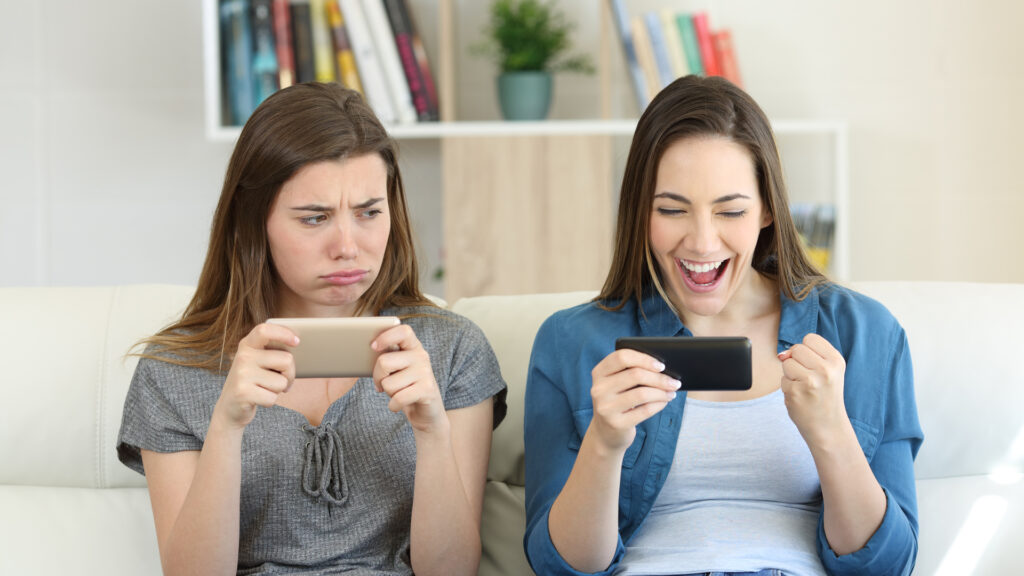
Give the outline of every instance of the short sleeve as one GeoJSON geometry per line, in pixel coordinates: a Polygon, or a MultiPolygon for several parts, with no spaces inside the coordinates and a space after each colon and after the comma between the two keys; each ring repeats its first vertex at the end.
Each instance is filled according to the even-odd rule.
{"type": "Polygon", "coordinates": [[[151,358],[141,358],[133,375],[124,405],[121,428],[118,436],[117,453],[120,461],[140,474],[144,474],[141,457],[141,449],[164,453],[202,450],[202,440],[195,435],[181,414],[180,408],[170,399],[179,395],[169,394],[165,386],[179,384],[182,379],[173,377],[177,366],[151,358]]]}
{"type": "Polygon", "coordinates": [[[497,427],[504,418],[507,410],[506,400],[507,386],[502,377],[499,364],[492,348],[480,328],[466,318],[456,317],[457,332],[452,340],[451,358],[448,372],[448,384],[443,391],[445,407],[450,410],[472,406],[493,397],[494,401],[493,427],[497,427]]]}

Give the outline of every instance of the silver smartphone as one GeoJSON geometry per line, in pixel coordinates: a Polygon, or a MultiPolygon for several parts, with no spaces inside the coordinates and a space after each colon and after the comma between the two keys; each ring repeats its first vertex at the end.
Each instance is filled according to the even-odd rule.
{"type": "Polygon", "coordinates": [[[313,318],[271,318],[266,322],[288,327],[300,338],[300,344],[295,347],[277,347],[293,353],[297,378],[348,377],[367,377],[372,375],[378,353],[371,349],[370,344],[379,334],[401,323],[398,317],[377,317],[313,318]]]}

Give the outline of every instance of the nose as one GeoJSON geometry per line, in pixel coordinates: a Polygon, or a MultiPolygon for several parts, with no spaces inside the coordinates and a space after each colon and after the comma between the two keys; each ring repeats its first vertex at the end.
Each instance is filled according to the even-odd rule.
{"type": "Polygon", "coordinates": [[[694,218],[692,227],[686,237],[685,248],[691,253],[695,255],[709,255],[718,251],[720,247],[720,236],[715,225],[709,217],[694,218]]]}
{"type": "Polygon", "coordinates": [[[344,224],[338,221],[333,228],[333,232],[329,247],[331,259],[352,260],[358,255],[358,249],[355,240],[355,238],[352,224],[344,224]]]}

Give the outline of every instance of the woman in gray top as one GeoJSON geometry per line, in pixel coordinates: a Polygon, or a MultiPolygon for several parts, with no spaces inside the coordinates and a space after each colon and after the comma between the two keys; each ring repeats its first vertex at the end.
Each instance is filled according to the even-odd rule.
{"type": "Polygon", "coordinates": [[[350,574],[475,574],[480,556],[479,527],[491,432],[504,414],[504,386],[494,354],[476,325],[434,306],[419,292],[416,261],[394,143],[359,95],[335,84],[301,84],[277,92],[260,105],[243,129],[231,159],[214,219],[208,253],[196,291],[182,318],[148,339],[126,400],[118,450],[121,462],[146,475],[165,574],[345,573],[350,574]],[[296,379],[293,356],[279,347],[299,345],[298,337],[285,326],[265,323],[269,317],[336,317],[368,315],[400,316],[403,323],[380,334],[371,345],[379,354],[371,378],[296,379]]]}

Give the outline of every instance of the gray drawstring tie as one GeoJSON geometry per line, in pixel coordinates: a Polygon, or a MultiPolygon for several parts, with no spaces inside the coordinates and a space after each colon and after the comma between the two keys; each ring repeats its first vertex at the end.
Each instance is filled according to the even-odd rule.
{"type": "Polygon", "coordinates": [[[322,498],[332,504],[341,505],[347,497],[347,488],[344,482],[342,455],[342,440],[336,430],[330,425],[317,427],[307,424],[302,427],[304,431],[311,433],[312,437],[306,443],[304,450],[304,461],[302,473],[302,486],[305,493],[313,497],[322,498]]]}

